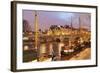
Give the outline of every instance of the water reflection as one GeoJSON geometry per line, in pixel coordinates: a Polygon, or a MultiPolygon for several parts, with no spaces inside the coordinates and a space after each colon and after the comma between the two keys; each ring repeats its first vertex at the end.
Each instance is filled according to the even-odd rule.
{"type": "Polygon", "coordinates": [[[40,53],[39,51],[40,54],[47,53],[48,55],[52,55],[52,53],[55,49],[55,54],[56,52],[60,54],[60,52],[63,45],[64,47],[64,43],[60,42],[62,43],[55,44],[51,43],[47,42],[49,43],[43,43],[41,44],[39,50],[40,48],[40,53]],[[54,44],[54,48],[53,46],[54,44]],[[47,45],[48,45],[48,46],[47,47],[47,45]]]}
{"type": "Polygon", "coordinates": [[[39,42],[38,40],[38,47],[39,48],[35,49],[35,43],[34,41],[30,42],[31,41],[27,42],[24,42],[24,47],[23,45],[24,50],[23,57],[24,55],[23,60],[23,62],[31,62],[31,61],[33,62],[36,61],[34,62],[38,61],[36,62],[51,61],[55,61],[68,60],[73,56],[74,56],[78,53],[87,48],[90,48],[91,47],[90,43],[91,44],[90,40],[82,42],[79,42],[79,39],[75,40],[77,39],[74,40],[73,38],[72,40],[68,39],[64,40],[66,39],[63,40],[59,39],[54,39],[56,40],[48,41],[44,41],[44,42],[40,40],[39,42]],[[73,43],[72,41],[73,39],[73,43]]]}

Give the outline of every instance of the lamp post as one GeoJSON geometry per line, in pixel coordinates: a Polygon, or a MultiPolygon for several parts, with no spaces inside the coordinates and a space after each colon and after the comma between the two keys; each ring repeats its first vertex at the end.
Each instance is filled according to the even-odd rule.
{"type": "Polygon", "coordinates": [[[38,22],[37,11],[35,11],[35,20],[34,24],[35,34],[35,49],[39,48],[38,47],[38,22]]]}
{"type": "Polygon", "coordinates": [[[37,11],[35,11],[35,16],[34,23],[35,35],[34,34],[35,38],[35,49],[37,52],[37,61],[39,61],[39,55],[40,51],[39,53],[38,42],[38,20],[37,11]]]}

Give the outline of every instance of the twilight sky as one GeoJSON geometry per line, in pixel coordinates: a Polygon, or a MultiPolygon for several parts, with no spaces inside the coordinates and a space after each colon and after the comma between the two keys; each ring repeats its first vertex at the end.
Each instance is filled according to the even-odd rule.
{"type": "MultiPolygon", "coordinates": [[[[81,13],[67,12],[62,12],[58,11],[60,12],[48,11],[37,11],[38,18],[39,28],[43,30],[47,29],[52,25],[63,25],[61,26],[67,25],[71,25],[71,21],[73,26],[73,27],[78,28],[79,28],[79,23],[80,23],[82,27],[88,28],[90,31],[91,23],[91,14],[89,13],[81,13]],[[79,20],[80,17],[80,22],[79,20]]],[[[32,30],[34,30],[34,21],[35,11],[33,10],[23,10],[23,20],[27,20],[29,22],[29,26],[30,25],[32,30]]]]}

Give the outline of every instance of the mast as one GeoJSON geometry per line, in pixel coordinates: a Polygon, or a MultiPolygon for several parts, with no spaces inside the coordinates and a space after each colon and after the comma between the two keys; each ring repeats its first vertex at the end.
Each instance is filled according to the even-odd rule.
{"type": "Polygon", "coordinates": [[[72,45],[72,44],[73,32],[72,20],[72,15],[71,18],[71,24],[70,22],[71,26],[71,33],[70,42],[69,43],[71,47],[72,45]]]}
{"type": "Polygon", "coordinates": [[[79,41],[80,43],[81,35],[81,17],[80,16],[82,15],[79,15],[79,41]]]}
{"type": "Polygon", "coordinates": [[[71,18],[71,30],[73,30],[72,19],[72,15],[71,18]]]}
{"type": "Polygon", "coordinates": [[[81,31],[81,19],[79,15],[79,35],[81,31]]]}

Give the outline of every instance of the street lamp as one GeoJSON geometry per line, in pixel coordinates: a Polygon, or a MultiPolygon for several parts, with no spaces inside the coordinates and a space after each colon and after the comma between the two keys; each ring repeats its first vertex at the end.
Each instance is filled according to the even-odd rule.
{"type": "Polygon", "coordinates": [[[35,20],[34,25],[35,29],[34,27],[35,31],[35,49],[39,48],[38,47],[38,22],[37,11],[35,11],[35,20]]]}

